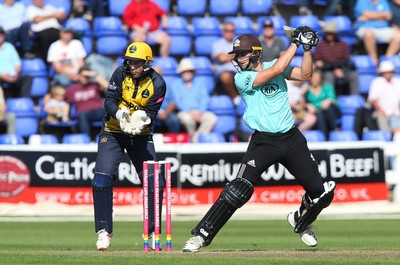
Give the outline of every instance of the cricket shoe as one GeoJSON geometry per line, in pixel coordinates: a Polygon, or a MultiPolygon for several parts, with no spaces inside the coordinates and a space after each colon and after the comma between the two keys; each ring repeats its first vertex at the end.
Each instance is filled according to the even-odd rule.
{"type": "Polygon", "coordinates": [[[111,238],[112,236],[104,229],[97,231],[98,237],[98,239],[96,244],[97,248],[99,251],[103,251],[109,247],[111,243],[111,238]]]}
{"type": "MultiPolygon", "coordinates": [[[[306,230],[300,233],[299,234],[300,237],[304,244],[305,244],[310,247],[315,247],[318,243],[317,239],[312,230],[311,226],[308,226],[306,230]]],[[[294,229],[296,225],[295,214],[296,213],[292,212],[288,214],[287,219],[290,225],[290,227],[291,225],[294,229]]]]}
{"type": "Polygon", "coordinates": [[[194,236],[188,240],[183,248],[182,252],[198,252],[203,245],[204,247],[204,241],[203,237],[199,236],[194,236]]]}
{"type": "MultiPolygon", "coordinates": [[[[150,250],[155,250],[155,233],[153,232],[149,234],[148,241],[148,245],[150,250]]],[[[160,251],[161,249],[161,241],[160,243],[160,251]]]]}

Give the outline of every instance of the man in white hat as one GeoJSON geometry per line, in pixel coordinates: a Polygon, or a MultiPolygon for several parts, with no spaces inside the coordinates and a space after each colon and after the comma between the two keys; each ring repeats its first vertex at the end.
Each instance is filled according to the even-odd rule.
{"type": "Polygon", "coordinates": [[[375,110],[373,115],[377,120],[378,128],[381,130],[385,130],[392,133],[400,132],[400,78],[394,77],[395,67],[391,61],[382,61],[379,66],[378,71],[380,76],[375,78],[371,83],[368,98],[375,110]]]}
{"type": "Polygon", "coordinates": [[[190,59],[184,58],[180,62],[176,71],[180,74],[181,78],[174,82],[172,86],[173,88],[173,95],[176,102],[176,106],[178,110],[178,118],[190,135],[192,142],[197,142],[199,134],[208,133],[212,130],[217,120],[217,116],[213,113],[207,110],[210,97],[206,85],[200,80],[194,78],[195,70],[193,63],[190,59]]]}

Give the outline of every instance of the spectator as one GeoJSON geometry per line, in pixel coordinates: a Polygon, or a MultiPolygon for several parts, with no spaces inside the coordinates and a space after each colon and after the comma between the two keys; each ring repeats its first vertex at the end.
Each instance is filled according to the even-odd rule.
{"type": "Polygon", "coordinates": [[[336,96],[335,91],[333,87],[330,83],[324,81],[322,72],[319,70],[314,70],[307,90],[305,96],[307,103],[308,101],[307,108],[311,111],[317,114],[317,121],[316,128],[322,131],[325,135],[327,139],[330,131],[337,129],[337,119],[341,116],[341,112],[339,108],[336,104],[336,96]]]}
{"type": "Polygon", "coordinates": [[[277,58],[281,55],[282,52],[286,50],[283,40],[278,37],[275,36],[275,31],[273,22],[271,19],[267,19],[264,21],[263,28],[263,34],[260,38],[260,41],[262,45],[263,49],[263,54],[262,61],[271,61],[277,58]]]}
{"type": "Polygon", "coordinates": [[[368,96],[368,100],[372,105],[374,109],[373,117],[376,119],[379,130],[384,130],[393,133],[400,132],[400,78],[394,77],[395,67],[391,61],[384,61],[379,64],[378,72],[380,76],[375,78],[371,83],[371,85],[368,96]]]}
{"type": "Polygon", "coordinates": [[[318,44],[316,47],[314,57],[316,67],[324,72],[324,80],[332,84],[334,84],[336,93],[338,95],[358,94],[358,75],[354,66],[354,65],[350,59],[350,49],[346,42],[339,40],[335,23],[333,22],[327,22],[323,29],[324,35],[323,39],[318,44]]]}
{"type": "Polygon", "coordinates": [[[288,96],[290,105],[295,119],[295,123],[300,131],[312,129],[316,123],[317,117],[315,113],[310,111],[307,106],[304,95],[303,88],[302,90],[303,82],[301,81],[289,80],[287,81],[288,91],[288,96]]]}
{"type": "Polygon", "coordinates": [[[5,133],[10,134],[15,134],[15,121],[16,117],[15,113],[9,112],[7,112],[7,108],[3,90],[1,86],[0,87],[0,133],[3,134],[5,133]]]}
{"type": "Polygon", "coordinates": [[[165,57],[169,56],[170,46],[170,37],[165,31],[161,30],[159,21],[161,18],[161,27],[165,29],[168,28],[168,18],[166,12],[155,3],[148,0],[132,0],[126,7],[123,13],[123,23],[132,31],[131,38],[134,42],[138,41],[154,43],[153,42],[160,44],[160,56],[165,57]]]}
{"type": "Polygon", "coordinates": [[[52,66],[55,72],[53,79],[53,83],[61,86],[65,88],[69,86],[73,83],[78,81],[79,77],[78,72],[80,68],[84,66],[85,62],[84,60],[87,54],[85,49],[81,41],[73,38],[73,30],[65,28],[60,31],[59,35],[59,39],[51,44],[48,53],[47,60],[52,66]]]}
{"type": "Polygon", "coordinates": [[[74,84],[66,89],[65,100],[71,104],[75,105],[78,116],[78,129],[80,133],[86,133],[91,136],[91,123],[95,121],[101,121],[105,113],[102,94],[108,86],[108,81],[100,75],[86,67],[81,67],[78,73],[78,83],[74,84]]]}
{"type": "Polygon", "coordinates": [[[28,19],[31,23],[31,28],[35,35],[35,41],[37,53],[38,57],[42,58],[46,62],[47,57],[47,53],[51,44],[59,39],[59,34],[61,27],[60,22],[66,18],[66,14],[62,9],[58,9],[52,5],[48,4],[44,5],[44,0],[32,0],[33,4],[27,7],[27,15],[28,19]]]}
{"type": "Polygon", "coordinates": [[[375,65],[378,66],[379,59],[377,45],[377,41],[389,44],[384,55],[391,56],[397,54],[400,48],[400,32],[391,27],[389,23],[392,19],[393,15],[387,0],[357,0],[355,8],[356,23],[355,25],[357,29],[356,34],[359,39],[363,40],[364,46],[367,53],[372,59],[375,65]]]}
{"type": "Polygon", "coordinates": [[[16,50],[12,44],[5,41],[5,31],[0,27],[0,85],[4,88],[5,98],[14,97],[30,97],[31,93],[32,77],[25,75],[24,76],[20,75],[21,69],[21,60],[16,50]]]}
{"type": "MultiPolygon", "coordinates": [[[[158,113],[157,118],[158,121],[161,121],[161,125],[165,125],[168,132],[172,133],[176,133],[181,132],[181,126],[177,113],[176,101],[172,92],[171,89],[167,89],[165,97],[164,100],[158,113]]],[[[162,69],[157,65],[156,65],[152,67],[156,72],[162,75],[162,69]]],[[[157,122],[154,126],[158,126],[157,122]]]]}
{"type": "Polygon", "coordinates": [[[392,27],[393,27],[398,30],[400,30],[400,0],[391,0],[390,5],[391,10],[393,15],[391,23],[392,27]]]}
{"type": "Polygon", "coordinates": [[[175,81],[171,87],[173,87],[173,93],[178,109],[178,117],[180,121],[186,129],[191,138],[192,142],[196,143],[199,133],[207,133],[211,131],[217,121],[217,117],[214,113],[207,111],[209,101],[210,97],[208,93],[206,85],[198,80],[194,79],[195,68],[192,62],[188,59],[182,59],[179,64],[177,70],[181,77],[179,80],[175,81]]]}
{"type": "MultiPolygon", "coordinates": [[[[344,1],[338,0],[330,0],[329,2],[328,0],[323,13],[323,17],[328,16],[330,16],[342,14],[347,15],[353,22],[354,20],[354,9],[355,1],[357,0],[348,0],[344,1]]],[[[311,4],[315,1],[309,0],[298,0],[297,5],[300,11],[298,11],[300,15],[312,15],[311,6],[311,4]]]]}
{"type": "Polygon", "coordinates": [[[221,84],[223,89],[222,93],[230,96],[236,106],[240,101],[240,97],[235,87],[234,80],[234,75],[237,71],[231,62],[233,56],[227,53],[232,49],[235,33],[235,25],[230,22],[225,22],[222,26],[222,38],[214,42],[212,46],[212,54],[211,54],[215,68],[215,73],[221,84]]]}
{"type": "Polygon", "coordinates": [[[87,20],[90,21],[94,20],[93,19],[93,17],[100,17],[108,15],[106,13],[106,12],[104,4],[104,0],[89,0],[83,2],[87,2],[87,10],[83,13],[82,17],[87,20]]]}
{"type": "Polygon", "coordinates": [[[30,24],[27,20],[25,4],[17,2],[14,0],[4,0],[4,4],[0,4],[0,26],[5,30],[6,34],[6,41],[11,43],[16,47],[19,42],[21,44],[22,54],[22,58],[33,58],[36,56],[31,53],[31,48],[33,43],[31,39],[32,35],[30,31],[30,24]]]}
{"type": "Polygon", "coordinates": [[[65,89],[60,86],[53,86],[50,91],[50,93],[44,96],[43,101],[43,106],[44,110],[47,114],[46,121],[53,123],[62,122],[68,122],[69,120],[70,107],[69,103],[65,101],[65,89]]]}

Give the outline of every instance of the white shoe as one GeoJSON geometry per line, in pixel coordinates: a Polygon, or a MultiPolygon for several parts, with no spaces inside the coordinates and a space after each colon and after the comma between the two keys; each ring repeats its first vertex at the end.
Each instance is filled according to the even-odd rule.
{"type": "Polygon", "coordinates": [[[104,229],[97,231],[98,237],[98,239],[96,244],[97,248],[99,251],[103,251],[109,247],[110,246],[111,238],[112,236],[104,229]]]}
{"type": "MultiPolygon", "coordinates": [[[[304,244],[305,244],[310,247],[315,247],[318,243],[317,239],[312,230],[311,226],[308,226],[306,230],[300,233],[299,234],[300,237],[304,244]]],[[[293,228],[296,226],[295,214],[296,213],[292,212],[288,214],[287,219],[289,223],[293,228]]]]}
{"type": "MultiPolygon", "coordinates": [[[[155,250],[155,233],[153,232],[149,234],[148,241],[148,245],[150,250],[155,250]]],[[[160,251],[161,249],[161,241],[160,243],[160,251]]]]}
{"type": "Polygon", "coordinates": [[[204,246],[204,241],[203,237],[199,236],[195,236],[195,237],[190,238],[186,243],[182,251],[185,252],[198,252],[201,247],[204,246]]]}

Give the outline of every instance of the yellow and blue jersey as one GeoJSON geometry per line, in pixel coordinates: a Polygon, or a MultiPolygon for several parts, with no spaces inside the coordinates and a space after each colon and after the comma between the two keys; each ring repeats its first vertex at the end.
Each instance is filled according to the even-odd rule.
{"type": "Polygon", "coordinates": [[[144,110],[149,118],[151,119],[151,123],[144,128],[139,135],[146,135],[151,134],[151,130],[155,119],[164,99],[166,92],[166,84],[162,76],[152,69],[151,68],[147,71],[139,78],[132,78],[132,75],[124,71],[123,66],[119,66],[114,72],[110,80],[109,86],[106,91],[105,103],[106,114],[104,118],[104,130],[108,132],[115,132],[122,133],[119,123],[115,116],[117,111],[123,107],[129,110],[131,115],[137,110],[144,110]]]}

